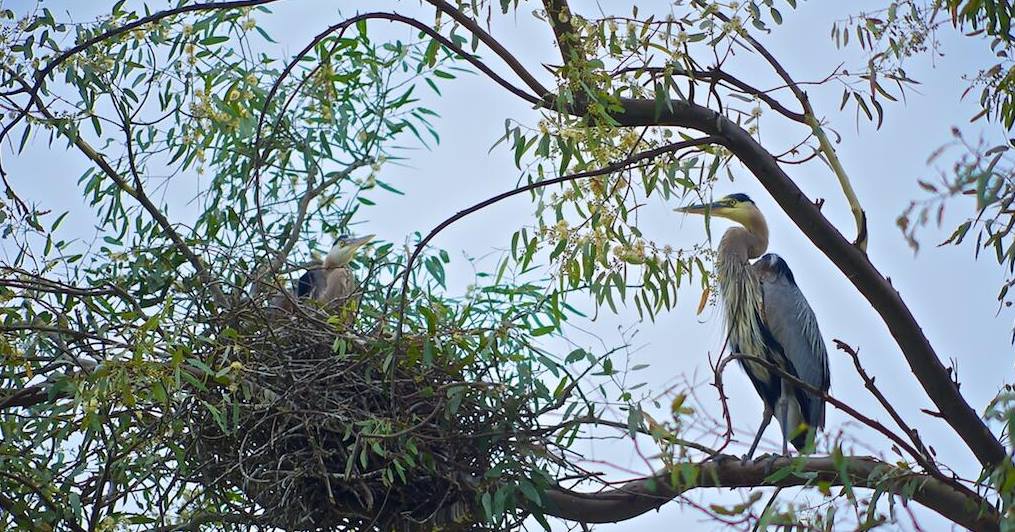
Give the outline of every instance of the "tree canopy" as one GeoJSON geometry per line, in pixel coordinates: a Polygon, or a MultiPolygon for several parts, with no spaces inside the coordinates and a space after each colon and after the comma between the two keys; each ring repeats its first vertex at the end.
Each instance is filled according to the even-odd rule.
{"type": "Polygon", "coordinates": [[[693,1],[598,6],[500,0],[347,3],[322,9],[311,38],[298,41],[267,28],[282,0],[180,1],[165,5],[120,1],[95,17],[33,4],[0,10],[0,173],[5,194],[0,202],[0,524],[30,530],[333,529],[505,529],[624,521],[705,488],[743,488],[737,503],[720,498],[699,508],[716,526],[746,527],[785,524],[823,530],[899,523],[901,504],[912,500],[953,524],[980,531],[1010,527],[1015,482],[1011,453],[1012,394],[1006,385],[987,406],[968,402],[954,366],[932,343],[913,312],[868,251],[873,231],[834,127],[847,106],[873,135],[921,89],[910,63],[943,51],[937,36],[962,32],[996,62],[962,80],[980,110],[970,118],[987,132],[974,141],[959,131],[931,157],[951,163],[896,220],[914,251],[927,239],[992,252],[999,266],[999,309],[1010,307],[1015,257],[1011,140],[1015,114],[1010,3],[993,0],[892,0],[877,10],[834,22],[830,37],[840,48],[861,47],[866,60],[859,69],[830,58],[824,79],[799,79],[765,43],[800,7],[795,0],[693,1]],[[826,340],[847,357],[879,410],[875,414],[824,392],[822,399],[880,440],[865,457],[831,431],[798,456],[738,460],[743,439],[731,421],[724,377],[735,355],[717,345],[706,376],[650,392],[632,375],[646,366],[631,359],[632,335],[594,347],[569,338],[567,324],[632,307],[645,328],[678,306],[678,292],[694,286],[698,313],[716,299],[711,221],[696,244],[675,247],[644,234],[649,205],[673,208],[717,194],[735,174],[756,180],[810,243],[844,276],[887,330],[933,410],[977,463],[972,469],[937,452],[916,412],[902,411],[863,363],[854,341],[826,340]],[[360,284],[356,297],[335,308],[292,300],[292,285],[338,235],[371,232],[371,208],[405,193],[390,169],[407,168],[441,143],[446,125],[432,103],[468,75],[525,103],[525,116],[475,116],[505,125],[489,150],[510,153],[518,176],[501,193],[472,204],[458,204],[434,227],[416,227],[404,242],[377,240],[351,263],[360,284]],[[462,295],[448,289],[456,250],[441,249],[439,235],[512,197],[529,202],[508,241],[491,243],[492,260],[472,262],[476,278],[462,295]],[[579,459],[582,444],[606,439],[603,429],[619,436],[657,472],[618,485],[579,459]],[[80,176],[61,176],[51,195],[31,194],[9,161],[34,154],[70,154],[84,166],[80,176]],[[535,64],[500,38],[490,21],[533,16],[557,51],[553,63],[535,64]],[[801,167],[835,182],[841,197],[813,200],[794,179],[801,167]],[[841,92],[840,108],[815,108],[815,92],[841,92]],[[794,505],[787,492],[815,494],[814,506],[794,505]],[[946,208],[962,212],[957,227],[944,227],[946,208]],[[281,314],[271,302],[280,295],[292,301],[281,314]],[[761,135],[774,123],[780,138],[761,135]]]}

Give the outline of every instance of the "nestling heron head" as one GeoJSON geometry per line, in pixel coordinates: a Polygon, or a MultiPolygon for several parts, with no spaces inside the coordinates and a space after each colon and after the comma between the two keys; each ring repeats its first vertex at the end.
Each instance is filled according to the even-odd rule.
{"type": "Polygon", "coordinates": [[[734,193],[726,196],[714,202],[702,204],[696,204],[678,208],[674,210],[679,212],[717,217],[729,219],[739,223],[752,232],[764,226],[764,218],[752,199],[745,193],[734,193]]]}
{"type": "Polygon", "coordinates": [[[343,235],[337,239],[335,243],[324,260],[324,268],[333,268],[347,266],[353,259],[358,249],[365,245],[373,239],[375,235],[372,234],[361,237],[354,237],[347,235],[343,235]]]}

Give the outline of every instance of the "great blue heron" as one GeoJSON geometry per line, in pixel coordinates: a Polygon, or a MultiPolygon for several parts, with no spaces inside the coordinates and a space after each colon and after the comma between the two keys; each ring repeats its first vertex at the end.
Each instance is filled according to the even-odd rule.
{"type": "Polygon", "coordinates": [[[318,294],[312,295],[321,303],[327,305],[333,303],[343,304],[354,294],[358,287],[358,283],[354,275],[347,265],[355,258],[356,252],[373,238],[373,234],[356,238],[343,235],[338,239],[324,259],[322,270],[325,282],[318,294]]]}
{"type": "MultiPolygon", "coordinates": [[[[296,299],[313,300],[325,306],[333,304],[343,305],[355,292],[358,287],[358,282],[348,266],[358,250],[375,236],[369,235],[357,238],[344,235],[338,238],[328,254],[324,257],[323,262],[316,258],[313,263],[295,284],[293,294],[296,299]]],[[[272,307],[291,311],[291,297],[279,293],[272,301],[272,307]]]]}
{"type": "MultiPolygon", "coordinates": [[[[827,392],[830,382],[827,352],[812,309],[797,286],[793,275],[785,261],[776,254],[763,255],[767,249],[769,233],[765,219],[747,194],[737,193],[708,204],[693,205],[677,209],[681,212],[731,219],[743,226],[727,229],[719,244],[717,264],[718,282],[724,306],[728,345],[731,352],[761,358],[816,388],[827,392]],[[752,265],[749,260],[762,257],[752,265]]],[[[784,455],[790,440],[799,451],[805,446],[809,431],[824,427],[825,404],[823,400],[795,386],[760,364],[740,358],[741,364],[764,403],[764,418],[745,459],[752,456],[764,431],[774,415],[781,425],[784,455]]]]}

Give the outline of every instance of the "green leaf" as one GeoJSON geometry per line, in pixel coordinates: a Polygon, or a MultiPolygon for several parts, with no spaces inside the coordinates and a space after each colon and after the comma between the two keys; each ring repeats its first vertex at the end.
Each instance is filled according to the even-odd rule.
{"type": "Polygon", "coordinates": [[[540,327],[532,330],[532,336],[536,337],[541,336],[552,333],[557,327],[551,325],[540,327]]]}
{"type": "Polygon", "coordinates": [[[584,349],[578,348],[569,353],[565,359],[565,364],[569,364],[577,362],[587,357],[587,353],[584,349]]]}
{"type": "Polygon", "coordinates": [[[523,479],[518,482],[518,487],[524,496],[538,506],[542,507],[542,501],[539,492],[532,483],[523,479]]]}
{"type": "Polygon", "coordinates": [[[229,40],[229,36],[211,36],[200,41],[200,44],[206,46],[211,46],[223,43],[229,40]]]}

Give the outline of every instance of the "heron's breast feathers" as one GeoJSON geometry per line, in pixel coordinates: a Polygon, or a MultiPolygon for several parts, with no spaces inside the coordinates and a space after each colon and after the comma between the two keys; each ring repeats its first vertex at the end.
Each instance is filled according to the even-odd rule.
{"type": "MultiPolygon", "coordinates": [[[[733,260],[719,262],[719,284],[724,306],[726,325],[729,335],[729,346],[737,346],[741,354],[763,358],[769,357],[765,336],[762,330],[764,313],[763,298],[760,283],[755,272],[744,262],[733,260]]],[[[749,363],[753,370],[767,378],[768,370],[762,366],[749,363]]]]}

